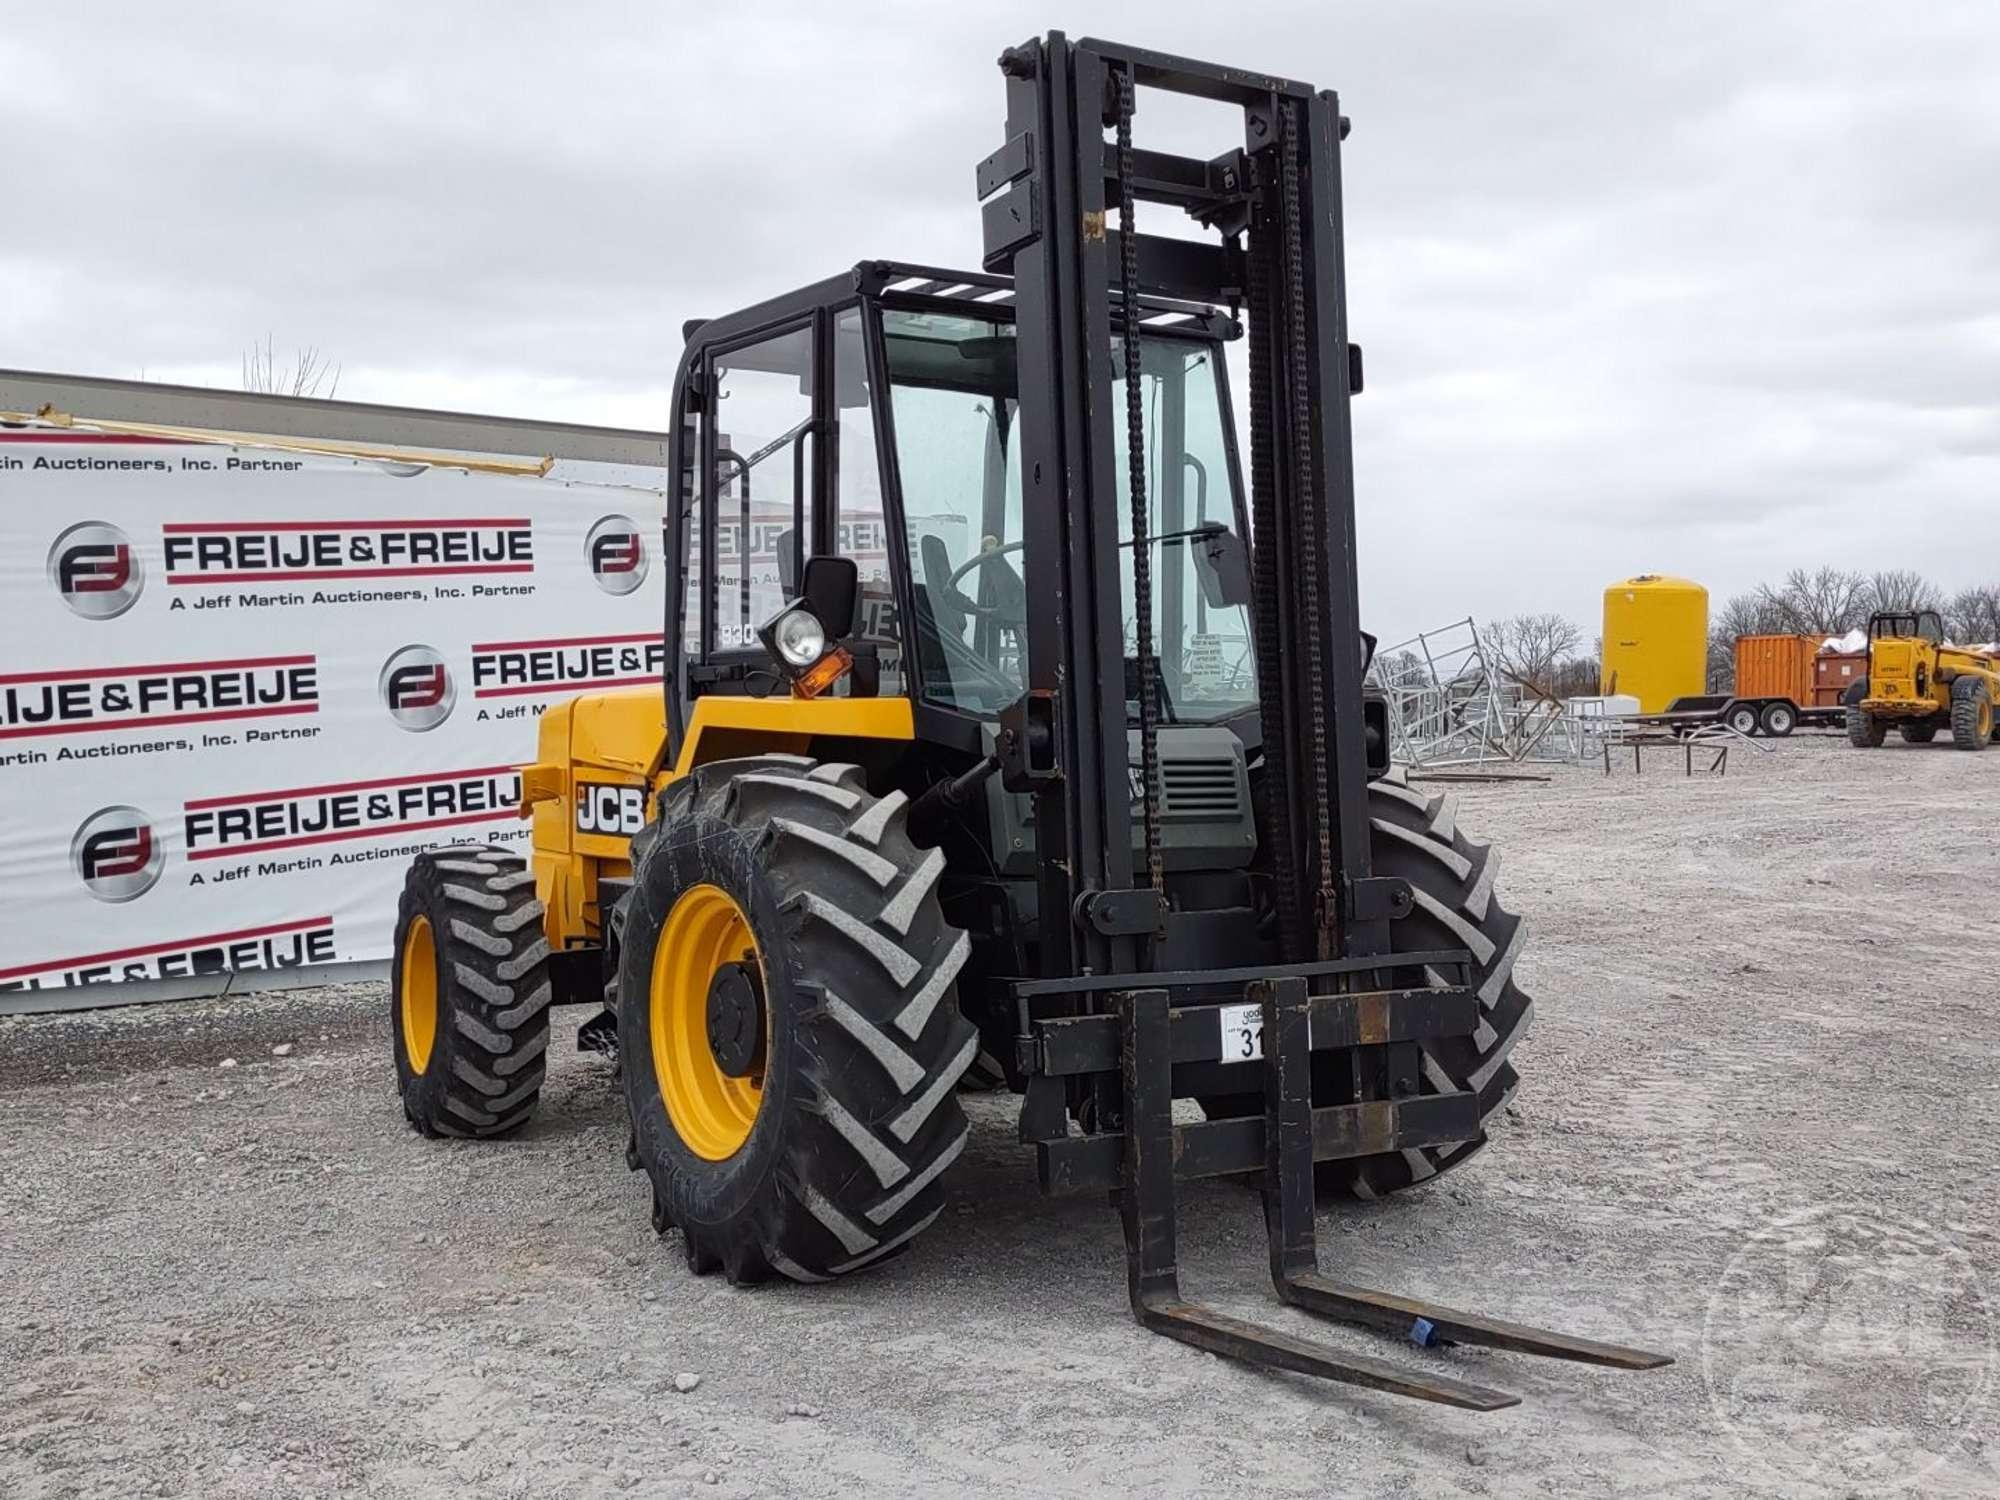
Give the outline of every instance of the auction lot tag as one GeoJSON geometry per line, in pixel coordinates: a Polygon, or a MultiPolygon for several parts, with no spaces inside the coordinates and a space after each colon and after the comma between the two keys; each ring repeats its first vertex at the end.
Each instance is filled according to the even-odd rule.
{"type": "Polygon", "coordinates": [[[1240,1004],[1220,1007],[1218,1012],[1220,1023],[1221,1040],[1220,1061],[1227,1063],[1258,1060],[1263,1057],[1262,1037],[1264,1018],[1262,1004],[1240,1004]]]}

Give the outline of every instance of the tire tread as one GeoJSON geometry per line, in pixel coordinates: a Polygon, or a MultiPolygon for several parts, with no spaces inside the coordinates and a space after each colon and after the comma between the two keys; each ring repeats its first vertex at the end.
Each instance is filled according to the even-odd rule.
{"type": "Polygon", "coordinates": [[[449,846],[416,856],[406,877],[396,936],[399,952],[408,923],[420,914],[429,918],[437,951],[439,1022],[429,1063],[423,1075],[411,1068],[400,1028],[400,965],[393,966],[390,1008],[399,1080],[407,1120],[422,1135],[483,1138],[508,1134],[532,1118],[545,1078],[552,987],[548,972],[550,952],[543,930],[544,909],[534,892],[534,875],[521,856],[489,845],[449,846]]]}

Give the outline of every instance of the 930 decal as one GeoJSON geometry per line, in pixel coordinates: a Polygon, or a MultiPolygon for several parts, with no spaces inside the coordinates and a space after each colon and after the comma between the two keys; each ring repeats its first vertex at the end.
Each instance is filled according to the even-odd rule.
{"type": "Polygon", "coordinates": [[[575,784],[575,827],[577,831],[617,837],[631,837],[643,828],[645,820],[645,798],[643,786],[632,784],[606,784],[579,782],[575,784]]]}

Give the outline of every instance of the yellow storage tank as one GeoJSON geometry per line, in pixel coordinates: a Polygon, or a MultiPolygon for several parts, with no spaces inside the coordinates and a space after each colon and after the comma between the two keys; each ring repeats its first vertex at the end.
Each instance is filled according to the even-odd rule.
{"type": "Polygon", "coordinates": [[[1707,645],[1707,590],[1688,579],[1644,573],[1608,587],[1604,594],[1601,692],[1637,696],[1643,713],[1660,713],[1676,698],[1705,692],[1707,645]]]}

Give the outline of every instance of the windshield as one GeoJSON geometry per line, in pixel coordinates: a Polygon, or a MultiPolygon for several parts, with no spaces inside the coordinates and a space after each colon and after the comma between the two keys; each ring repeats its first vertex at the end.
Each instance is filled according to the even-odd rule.
{"type": "MultiPolygon", "coordinates": [[[[1024,691],[1027,615],[1035,602],[1023,580],[1021,485],[1013,324],[963,316],[884,311],[883,320],[899,472],[914,575],[916,632],[926,699],[988,715],[1010,703],[1024,691]]],[[[1152,617],[1163,721],[1212,721],[1254,705],[1256,694],[1247,612],[1241,604],[1212,604],[1203,586],[1203,565],[1216,533],[1238,528],[1222,419],[1219,345],[1154,335],[1141,339],[1146,487],[1153,568],[1152,617]]],[[[1137,630],[1123,375],[1114,388],[1120,573],[1128,694],[1135,695],[1137,630]]]]}
{"type": "Polygon", "coordinates": [[[1899,638],[1918,637],[1932,643],[1942,642],[1943,636],[1942,627],[1938,616],[1931,612],[1915,613],[1879,613],[1871,620],[1871,634],[1877,638],[1899,638]]]}

